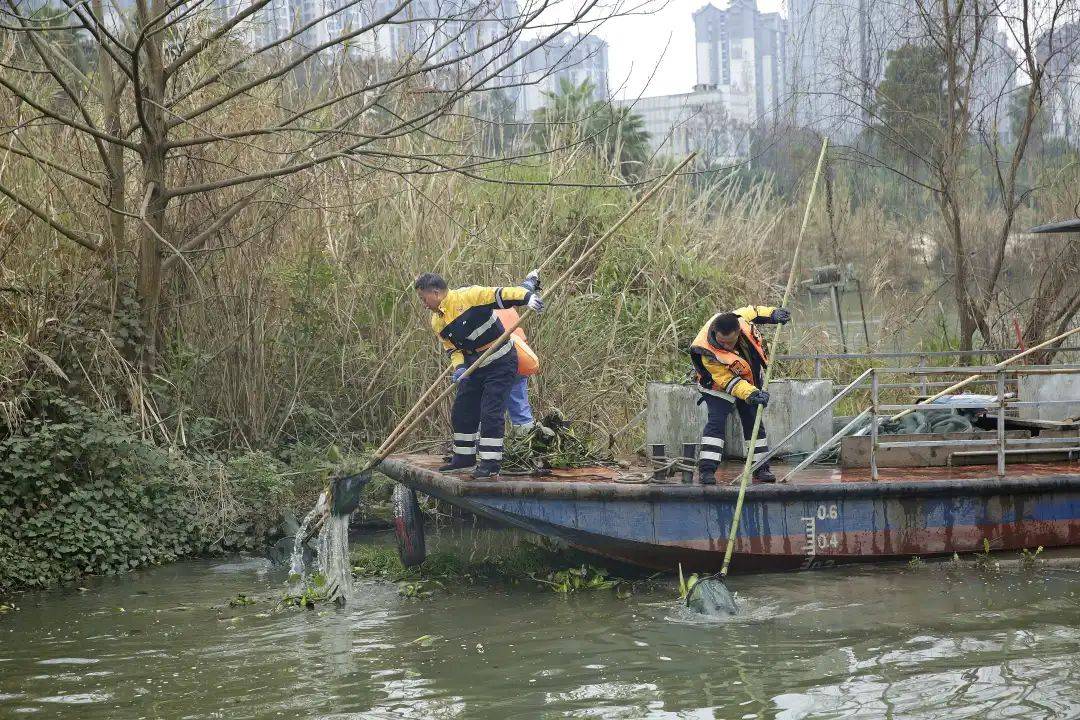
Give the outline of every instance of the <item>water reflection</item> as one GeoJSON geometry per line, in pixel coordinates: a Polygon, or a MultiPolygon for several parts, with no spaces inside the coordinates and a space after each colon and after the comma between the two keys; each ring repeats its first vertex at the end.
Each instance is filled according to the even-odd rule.
{"type": "Polygon", "coordinates": [[[605,592],[564,597],[526,587],[466,587],[428,601],[404,600],[388,582],[360,581],[353,604],[345,611],[278,610],[267,603],[236,609],[220,608],[235,593],[277,593],[285,577],[259,561],[240,559],[226,563],[189,562],[118,578],[92,580],[84,593],[65,591],[22,597],[19,611],[0,620],[0,717],[168,718],[555,718],[978,718],[989,717],[1056,718],[1080,716],[1080,575],[1074,561],[1026,572],[1015,565],[988,577],[972,568],[931,565],[916,571],[900,566],[733,578],[744,613],[715,621],[691,614],[673,600],[673,585],[623,602],[605,592]]]}

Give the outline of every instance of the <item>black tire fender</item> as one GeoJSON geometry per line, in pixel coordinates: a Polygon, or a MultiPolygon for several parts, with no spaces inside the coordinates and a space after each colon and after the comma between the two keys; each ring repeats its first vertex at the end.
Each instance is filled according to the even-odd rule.
{"type": "Polygon", "coordinates": [[[394,528],[400,560],[407,567],[414,567],[420,565],[426,557],[426,549],[424,527],[424,516],[420,509],[415,491],[400,484],[396,484],[393,493],[394,528]]]}

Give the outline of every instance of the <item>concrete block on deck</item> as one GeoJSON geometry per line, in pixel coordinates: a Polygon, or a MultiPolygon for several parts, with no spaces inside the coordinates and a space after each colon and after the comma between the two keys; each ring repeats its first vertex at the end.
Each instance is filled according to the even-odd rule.
{"type": "MultiPolygon", "coordinates": [[[[647,385],[647,401],[648,405],[646,429],[648,445],[664,443],[669,457],[679,455],[683,443],[698,443],[707,417],[705,404],[697,404],[700,394],[695,385],[653,382],[647,385]]],[[[764,418],[769,438],[778,441],[830,400],[833,395],[832,380],[774,380],[768,387],[772,398],[764,418]]],[[[809,453],[831,436],[833,414],[831,410],[823,413],[788,443],[780,454],[809,453]]],[[[742,429],[737,414],[732,412],[725,434],[725,450],[728,457],[745,457],[745,451],[742,429]]]]}
{"type": "MultiPolygon", "coordinates": [[[[964,433],[935,433],[879,435],[879,443],[905,442],[955,441],[956,445],[945,445],[914,447],[893,447],[879,448],[875,454],[878,467],[947,467],[952,453],[977,450],[984,451],[997,450],[993,447],[964,445],[962,441],[979,440],[997,440],[997,431],[976,431],[964,433]]],[[[863,435],[842,438],[840,456],[842,468],[861,468],[870,466],[870,436],[863,435]]],[[[968,460],[963,464],[996,464],[996,453],[968,460]]],[[[1025,430],[1006,432],[1006,439],[1030,439],[1031,433],[1025,430]]]]}

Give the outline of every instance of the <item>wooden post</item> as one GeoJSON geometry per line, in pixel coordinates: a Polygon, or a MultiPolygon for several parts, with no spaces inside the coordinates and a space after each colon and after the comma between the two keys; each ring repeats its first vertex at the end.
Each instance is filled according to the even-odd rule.
{"type": "Polygon", "coordinates": [[[856,279],[855,281],[857,291],[864,334],[867,353],[871,352],[871,338],[869,333],[862,289],[860,280],[856,279]]]}
{"type": "Polygon", "coordinates": [[[846,354],[848,350],[846,339],[846,334],[844,326],[842,313],[840,305],[840,298],[838,285],[834,283],[830,287],[834,310],[839,331],[842,347],[842,351],[846,354]]]}

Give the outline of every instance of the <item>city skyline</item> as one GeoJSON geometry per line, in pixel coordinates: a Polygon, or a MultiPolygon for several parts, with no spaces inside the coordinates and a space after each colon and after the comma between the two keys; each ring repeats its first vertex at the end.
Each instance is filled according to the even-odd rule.
{"type": "MultiPolygon", "coordinates": [[[[594,33],[608,43],[609,73],[609,85],[613,98],[625,100],[637,97],[656,97],[690,92],[696,83],[695,34],[693,15],[710,4],[721,10],[727,9],[731,3],[727,0],[672,0],[657,11],[646,15],[637,15],[614,18],[594,33]]],[[[785,14],[783,0],[758,0],[757,7],[761,13],[779,12],[785,14]]]]}

